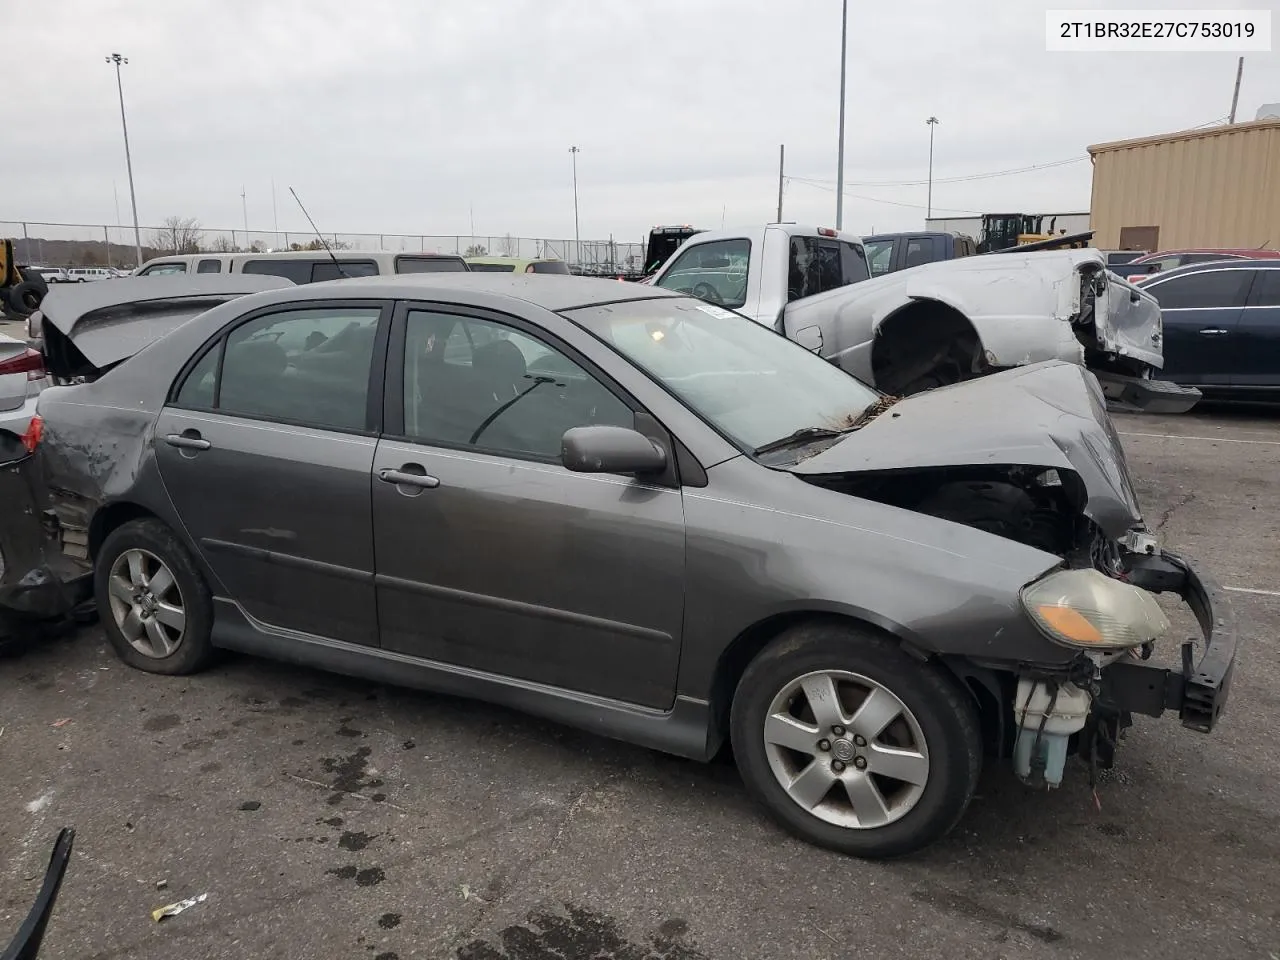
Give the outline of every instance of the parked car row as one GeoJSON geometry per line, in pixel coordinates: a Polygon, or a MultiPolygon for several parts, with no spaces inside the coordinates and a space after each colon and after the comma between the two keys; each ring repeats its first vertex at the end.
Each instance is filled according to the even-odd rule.
{"type": "MultiPolygon", "coordinates": [[[[50,615],[92,594],[109,640],[125,663],[158,674],[190,674],[228,648],[397,684],[491,700],[646,746],[706,761],[728,740],[749,790],[781,825],[813,843],[864,857],[902,854],[935,840],[955,825],[973,795],[984,758],[1039,786],[1060,784],[1068,754],[1108,767],[1130,715],[1175,713],[1188,728],[1211,731],[1225,705],[1237,642],[1230,606],[1209,578],[1157,543],[1145,524],[1097,380],[1079,364],[1046,359],[898,400],[781,335],[762,304],[791,305],[871,288],[869,278],[790,302],[766,284],[796,282],[785,266],[794,256],[802,284],[831,282],[866,263],[859,243],[839,236],[781,234],[671,262],[667,276],[757,309],[756,319],[663,286],[569,277],[435,273],[294,286],[286,277],[244,275],[140,278],[51,292],[41,310],[42,349],[51,377],[24,438],[7,441],[4,502],[28,505],[1,515],[0,609],[50,615]],[[1172,668],[1149,656],[1169,630],[1153,592],[1182,595],[1201,624],[1204,647],[1172,668]]],[[[1067,308],[1100,313],[1115,291],[1089,271],[1067,308]]],[[[1005,270],[1035,272],[1005,256],[1005,270]]]]}

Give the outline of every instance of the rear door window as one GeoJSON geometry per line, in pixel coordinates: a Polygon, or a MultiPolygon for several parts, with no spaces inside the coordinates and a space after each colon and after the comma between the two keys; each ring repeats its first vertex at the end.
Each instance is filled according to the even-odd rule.
{"type": "Polygon", "coordinates": [[[870,271],[866,253],[861,245],[845,241],[839,243],[841,258],[842,279],[844,285],[861,281],[869,278],[870,271]]]}
{"type": "Polygon", "coordinates": [[[934,238],[928,237],[917,237],[907,239],[904,263],[904,267],[916,266],[934,261],[934,238]]]}
{"type": "Polygon", "coordinates": [[[789,263],[788,301],[804,298],[868,278],[870,274],[865,252],[859,245],[827,238],[798,236],[791,239],[789,263]]]}
{"type": "Polygon", "coordinates": [[[368,417],[368,390],[376,331],[382,312],[378,307],[334,307],[323,309],[293,309],[256,317],[233,329],[195,364],[175,395],[177,405],[216,410],[227,414],[349,432],[366,430],[368,417]]]}
{"type": "Polygon", "coordinates": [[[221,272],[221,262],[216,259],[203,259],[199,261],[197,268],[197,273],[217,273],[221,272]]]}
{"type": "Polygon", "coordinates": [[[1156,299],[1163,310],[1198,308],[1227,308],[1244,306],[1252,277],[1253,271],[1245,269],[1225,269],[1221,270],[1209,270],[1176,277],[1159,282],[1148,281],[1144,286],[1156,299]]]}
{"type": "Polygon", "coordinates": [[[1280,307],[1280,269],[1266,269],[1257,271],[1257,279],[1254,285],[1253,305],[1267,307],[1280,307]]]}

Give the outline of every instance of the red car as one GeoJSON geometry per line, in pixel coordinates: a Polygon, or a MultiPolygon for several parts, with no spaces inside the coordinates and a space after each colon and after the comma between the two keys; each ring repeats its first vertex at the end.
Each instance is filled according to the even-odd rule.
{"type": "Polygon", "coordinates": [[[1280,251],[1260,249],[1224,248],[1219,249],[1207,248],[1195,248],[1178,250],[1160,251],[1144,255],[1123,266],[1134,271],[1126,277],[1131,283],[1139,283],[1159,272],[1169,270],[1190,264],[1233,259],[1265,259],[1280,258],[1280,251]]]}

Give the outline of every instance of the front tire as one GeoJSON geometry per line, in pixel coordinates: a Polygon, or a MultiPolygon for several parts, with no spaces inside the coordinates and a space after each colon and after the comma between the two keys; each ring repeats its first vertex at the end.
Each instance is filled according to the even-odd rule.
{"type": "Polygon", "coordinates": [[[131,667],[148,672],[171,675],[190,674],[208,665],[216,655],[211,642],[212,616],[211,594],[189,553],[168,527],[155,518],[130,521],[111,533],[100,548],[95,567],[95,597],[103,627],[118,656],[131,667]]]}
{"type": "Polygon", "coordinates": [[[781,825],[804,840],[835,851],[866,858],[883,858],[908,854],[944,836],[960,819],[975,791],[981,764],[981,738],[975,708],[965,691],[934,665],[911,658],[892,640],[870,630],[836,622],[820,622],[793,627],[771,642],[747,667],[735,693],[731,713],[731,737],[736,761],[749,791],[781,825]]]}

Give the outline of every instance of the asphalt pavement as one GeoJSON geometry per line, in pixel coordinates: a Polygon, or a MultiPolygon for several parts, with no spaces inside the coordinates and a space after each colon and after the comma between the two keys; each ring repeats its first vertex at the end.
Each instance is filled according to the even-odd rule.
{"type": "Polygon", "coordinates": [[[752,806],[728,760],[702,765],[598,738],[487,705],[408,692],[239,656],[195,678],[163,678],[132,671],[119,663],[93,626],[0,665],[0,946],[32,902],[58,827],[74,825],[77,844],[42,956],[54,960],[257,958],[736,960],[740,958],[1051,958],[1280,960],[1280,645],[1280,413],[1210,412],[1177,417],[1116,417],[1148,519],[1168,545],[1183,549],[1231,589],[1245,638],[1227,715],[1209,737],[1184,729],[1174,720],[1138,719],[1095,794],[1075,761],[1058,792],[1030,792],[998,764],[988,768],[969,812],[951,837],[913,858],[889,863],[862,862],[808,847],[781,832],[752,806]],[[207,900],[157,924],[150,910],[201,893],[207,900]]]}

